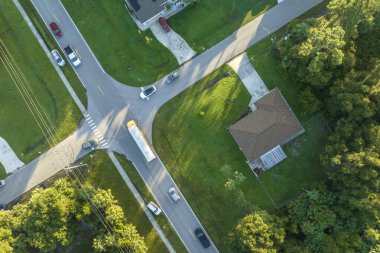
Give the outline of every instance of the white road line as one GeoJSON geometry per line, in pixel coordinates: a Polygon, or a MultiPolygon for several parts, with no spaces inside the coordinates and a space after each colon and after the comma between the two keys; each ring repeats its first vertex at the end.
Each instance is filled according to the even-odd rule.
{"type": "Polygon", "coordinates": [[[99,140],[104,140],[104,137],[99,137],[99,140]]]}
{"type": "Polygon", "coordinates": [[[88,123],[92,123],[94,121],[90,118],[86,119],[88,120],[88,123]]]}
{"type": "Polygon", "coordinates": [[[92,124],[88,124],[91,126],[95,125],[95,123],[90,123],[92,124]]]}
{"type": "Polygon", "coordinates": [[[100,143],[102,144],[107,141],[104,140],[101,140],[100,143]]]}
{"type": "Polygon", "coordinates": [[[98,84],[97,86],[100,91],[103,96],[104,94],[104,93],[98,84]]]}
{"type": "Polygon", "coordinates": [[[109,148],[108,144],[107,146],[102,146],[105,148],[109,148]]]}
{"type": "Polygon", "coordinates": [[[87,113],[85,114],[84,114],[86,118],[91,118],[89,114],[87,113]]]}
{"type": "Polygon", "coordinates": [[[77,49],[73,50],[75,51],[79,59],[81,58],[81,57],[78,50],[77,49]]]}
{"type": "Polygon", "coordinates": [[[60,22],[55,14],[53,14],[54,17],[58,24],[59,23],[60,25],[60,22]]]}
{"type": "Polygon", "coordinates": [[[97,126],[94,126],[90,128],[94,130],[96,127],[97,126]]]}
{"type": "Polygon", "coordinates": [[[96,128],[95,132],[100,134],[100,131],[97,129],[96,128]]]}

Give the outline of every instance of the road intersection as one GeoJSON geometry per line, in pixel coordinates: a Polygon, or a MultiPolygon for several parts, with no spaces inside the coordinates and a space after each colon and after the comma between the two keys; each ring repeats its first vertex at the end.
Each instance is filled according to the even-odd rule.
{"type": "Polygon", "coordinates": [[[172,202],[167,193],[168,188],[176,185],[160,159],[156,159],[148,165],[125,127],[126,123],[130,120],[135,120],[151,143],[152,137],[152,126],[155,114],[163,104],[205,76],[246,50],[250,46],[267,36],[322,1],[320,0],[287,0],[276,6],[239,29],[218,44],[181,66],[178,70],[180,77],[174,85],[166,86],[164,78],[154,83],[158,89],[157,93],[148,101],[139,99],[141,89],[119,83],[105,72],[63,6],[59,0],[31,0],[47,25],[53,21],[58,23],[64,32],[64,36],[56,41],[62,49],[70,44],[80,56],[82,63],[80,67],[74,69],[87,91],[88,103],[88,111],[82,111],[86,119],[76,132],[51,150],[27,165],[9,178],[7,186],[0,190],[0,202],[7,203],[11,201],[43,181],[87,153],[81,150],[81,144],[86,140],[93,138],[104,138],[105,144],[101,148],[113,150],[126,156],[134,165],[160,205],[189,252],[219,252],[213,243],[206,251],[194,237],[194,229],[202,225],[181,193],[182,200],[176,204],[172,202]],[[63,166],[58,161],[57,152],[70,157],[69,162],[63,166]]]}

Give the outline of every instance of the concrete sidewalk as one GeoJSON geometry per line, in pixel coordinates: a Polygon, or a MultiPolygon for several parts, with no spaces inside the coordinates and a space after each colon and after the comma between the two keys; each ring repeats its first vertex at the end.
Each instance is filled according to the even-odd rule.
{"type": "Polygon", "coordinates": [[[249,106],[251,107],[252,111],[256,110],[254,103],[256,101],[268,93],[269,91],[265,84],[260,77],[250,62],[246,52],[242,53],[233,59],[229,62],[227,64],[233,68],[240,78],[245,86],[252,97],[249,106]]]}

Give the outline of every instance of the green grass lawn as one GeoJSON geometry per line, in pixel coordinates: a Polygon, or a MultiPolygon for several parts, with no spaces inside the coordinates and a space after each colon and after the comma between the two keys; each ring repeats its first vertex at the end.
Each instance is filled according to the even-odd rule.
{"type": "Polygon", "coordinates": [[[99,0],[88,1],[74,0],[64,0],[62,1],[84,37],[105,70],[116,79],[121,82],[134,86],[140,86],[149,84],[164,76],[179,66],[171,52],[158,42],[150,31],[141,32],[130,16],[124,5],[124,0],[109,0],[105,1],[99,0]]]}
{"type": "MultiPolygon", "coordinates": [[[[19,0],[20,3],[25,11],[26,12],[36,28],[43,39],[45,43],[50,50],[57,49],[60,53],[62,57],[65,54],[60,50],[58,45],[54,39],[52,34],[49,30],[36,10],[30,0],[19,0]]],[[[70,65],[71,64],[67,64],[63,67],[61,69],[65,75],[72,87],[84,106],[87,106],[87,101],[86,92],[82,84],[73,70],[70,65]]]]}
{"type": "MultiPolygon", "coordinates": [[[[97,188],[110,189],[124,211],[129,222],[135,225],[139,233],[144,237],[150,253],[155,253],[168,252],[167,249],[154,229],[140,206],[114,166],[106,153],[98,151],[91,154],[91,156],[87,156],[80,161],[88,165],[88,169],[82,168],[87,182],[97,188]]],[[[160,216],[158,220],[165,233],[177,251],[178,252],[185,252],[184,247],[181,242],[164,217],[160,216]],[[164,228],[163,225],[167,224],[164,228]]],[[[153,199],[147,195],[147,189],[143,189],[139,178],[133,174],[138,172],[125,160],[118,156],[121,163],[128,175],[134,175],[130,178],[138,189],[143,198],[153,199]]],[[[78,252],[88,252],[92,244],[84,242],[78,252]]]]}
{"type": "MultiPolygon", "coordinates": [[[[235,74],[223,79],[210,88],[206,89],[206,84],[214,77],[231,69],[225,66],[200,81],[164,105],[159,111],[154,121],[153,134],[153,143],[158,153],[182,192],[218,247],[223,252],[233,252],[226,243],[228,234],[234,227],[239,219],[247,214],[247,209],[237,203],[235,195],[227,192],[224,186],[227,179],[220,171],[221,167],[226,164],[230,165],[234,171],[242,172],[246,179],[239,187],[247,201],[259,208],[271,210],[276,209],[266,192],[267,191],[278,207],[295,197],[305,188],[309,188],[315,185],[324,178],[324,173],[319,165],[318,155],[326,140],[328,132],[322,120],[316,115],[299,117],[307,132],[288,144],[284,148],[288,158],[277,166],[261,175],[260,179],[266,190],[264,190],[245,162],[245,158],[226,128],[235,122],[246,113],[250,97],[240,80],[235,74]],[[203,118],[200,112],[206,112],[203,118]]],[[[269,76],[278,76],[277,81],[279,87],[292,106],[296,101],[297,92],[293,86],[286,87],[287,82],[273,65],[268,65],[267,69],[272,69],[269,76]]],[[[301,110],[294,108],[296,113],[301,110]]]]}
{"type": "MultiPolygon", "coordinates": [[[[50,62],[16,8],[11,1],[4,1],[0,10],[0,37],[3,41],[14,59],[23,73],[39,102],[46,111],[55,126],[59,130],[54,134],[58,141],[62,139],[74,130],[81,117],[80,113],[50,62]]],[[[46,151],[49,147],[49,145],[16,87],[2,62],[0,62],[0,136],[6,140],[20,159],[25,163],[29,162],[38,156],[40,152],[46,151]]],[[[0,172],[0,176],[4,176],[4,172],[0,172]]]]}
{"type": "Polygon", "coordinates": [[[276,4],[277,0],[201,0],[189,6],[184,10],[180,12],[173,17],[169,19],[169,23],[175,31],[179,33],[195,51],[199,53],[209,48],[231,34],[241,26],[247,23],[276,4]]]}

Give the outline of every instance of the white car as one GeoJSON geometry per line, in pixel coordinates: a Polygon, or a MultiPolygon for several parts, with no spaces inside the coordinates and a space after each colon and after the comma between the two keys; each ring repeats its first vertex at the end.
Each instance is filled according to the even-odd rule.
{"type": "Polygon", "coordinates": [[[151,201],[151,203],[150,201],[147,205],[148,209],[154,213],[155,215],[159,215],[162,211],[161,210],[155,203],[151,201]]]}
{"type": "Polygon", "coordinates": [[[0,188],[4,186],[6,183],[6,181],[4,180],[0,180],[0,188]]]}
{"type": "Polygon", "coordinates": [[[180,198],[176,191],[174,187],[170,187],[168,191],[169,195],[172,199],[174,202],[178,202],[180,199],[180,198]]]}
{"type": "Polygon", "coordinates": [[[69,45],[63,49],[65,50],[65,51],[69,59],[72,63],[75,66],[73,67],[78,67],[81,63],[80,59],[79,58],[70,45],[69,45]]]}
{"type": "Polygon", "coordinates": [[[145,99],[149,100],[149,96],[150,96],[155,92],[156,92],[157,89],[156,88],[153,84],[152,86],[144,90],[140,93],[140,97],[143,99],[145,99]]]}
{"type": "Polygon", "coordinates": [[[51,51],[51,53],[53,57],[56,61],[59,66],[61,67],[65,65],[65,62],[60,55],[58,51],[58,50],[55,49],[51,51]]]}

